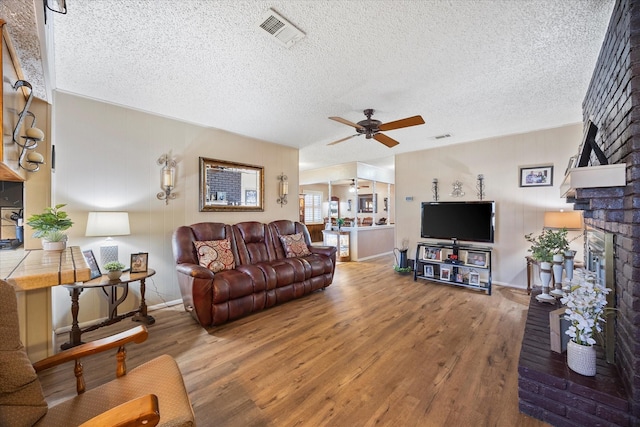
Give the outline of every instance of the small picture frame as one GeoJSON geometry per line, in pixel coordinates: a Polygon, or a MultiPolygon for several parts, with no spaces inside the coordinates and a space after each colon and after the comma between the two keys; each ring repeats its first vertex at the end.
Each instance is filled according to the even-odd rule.
{"type": "Polygon", "coordinates": [[[137,253],[135,254],[131,254],[130,265],[130,273],[137,273],[146,272],[148,268],[148,253],[137,253]]]}
{"type": "Polygon", "coordinates": [[[94,254],[92,250],[86,250],[82,252],[84,257],[91,270],[90,275],[90,279],[94,279],[102,276],[102,274],[95,258],[94,254]]]}
{"type": "Polygon", "coordinates": [[[433,265],[424,265],[424,276],[427,277],[434,277],[434,269],[433,265]]]}
{"type": "Polygon", "coordinates": [[[545,166],[523,167],[519,167],[520,175],[520,187],[528,187],[553,186],[553,165],[543,165],[545,166]]]}
{"type": "Polygon", "coordinates": [[[455,278],[457,283],[463,283],[464,277],[463,279],[463,275],[462,273],[458,273],[455,278]]]}
{"type": "Polygon", "coordinates": [[[469,275],[468,283],[471,285],[481,286],[480,285],[480,280],[479,273],[475,272],[470,272],[469,275]]]}
{"type": "Polygon", "coordinates": [[[467,253],[466,264],[471,265],[478,267],[483,267],[483,268],[487,266],[487,254],[484,252],[476,252],[470,251],[467,253]]]}
{"type": "Polygon", "coordinates": [[[450,278],[451,270],[448,268],[444,268],[444,267],[440,269],[440,279],[443,280],[450,280],[450,278]]]}
{"type": "Polygon", "coordinates": [[[442,252],[440,248],[425,247],[424,250],[423,255],[423,259],[426,260],[435,260],[439,261],[441,260],[442,252]]]}

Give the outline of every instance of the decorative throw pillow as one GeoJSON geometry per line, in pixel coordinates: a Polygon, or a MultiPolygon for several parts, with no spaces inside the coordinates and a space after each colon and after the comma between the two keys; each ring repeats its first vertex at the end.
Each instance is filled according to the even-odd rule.
{"type": "Polygon", "coordinates": [[[280,236],[281,241],[287,257],[298,257],[312,255],[308,248],[305,241],[302,233],[295,233],[297,234],[285,235],[280,236]]]}
{"type": "Polygon", "coordinates": [[[231,247],[231,242],[227,239],[222,240],[206,241],[198,241],[194,242],[197,252],[200,265],[209,269],[216,273],[225,270],[230,270],[235,268],[235,261],[231,247]]]}

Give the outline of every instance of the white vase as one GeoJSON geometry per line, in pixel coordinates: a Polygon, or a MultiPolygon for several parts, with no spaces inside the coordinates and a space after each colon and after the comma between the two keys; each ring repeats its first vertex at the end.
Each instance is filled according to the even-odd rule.
{"type": "Polygon", "coordinates": [[[586,376],[596,376],[596,352],[594,346],[586,346],[575,343],[573,340],[569,340],[567,347],[567,362],[570,369],[579,374],[586,376]]]}
{"type": "Polygon", "coordinates": [[[564,293],[562,289],[562,275],[563,267],[564,255],[560,254],[553,254],[553,263],[552,270],[553,268],[554,285],[554,289],[549,293],[553,296],[558,298],[564,296],[564,293]]]}
{"type": "Polygon", "coordinates": [[[564,254],[564,264],[565,274],[566,280],[570,282],[573,278],[574,260],[574,256],[575,258],[576,251],[571,250],[567,250],[564,254]]]}
{"type": "Polygon", "coordinates": [[[549,284],[551,280],[551,262],[540,262],[540,278],[542,286],[542,293],[536,296],[536,299],[541,302],[556,302],[555,298],[549,294],[549,284]]]}
{"type": "Polygon", "coordinates": [[[45,239],[42,239],[42,245],[44,250],[47,251],[61,251],[65,249],[66,247],[66,241],[59,241],[51,242],[45,239]]]}
{"type": "Polygon", "coordinates": [[[120,270],[112,270],[107,272],[107,275],[110,280],[116,280],[120,278],[122,274],[122,271],[120,270]]]}

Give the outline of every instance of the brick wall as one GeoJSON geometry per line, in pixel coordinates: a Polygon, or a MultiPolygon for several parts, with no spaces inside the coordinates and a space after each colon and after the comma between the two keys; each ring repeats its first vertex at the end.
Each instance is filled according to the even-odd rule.
{"type": "Polygon", "coordinates": [[[210,189],[214,194],[215,200],[220,200],[220,193],[224,194],[223,200],[225,200],[230,204],[236,204],[241,202],[241,177],[241,173],[237,172],[222,170],[224,171],[215,171],[215,173],[208,172],[207,177],[207,183],[210,189]]]}
{"type": "MultiPolygon", "coordinates": [[[[577,190],[575,208],[584,210],[586,225],[614,233],[614,260],[617,315],[616,332],[616,363],[630,399],[631,412],[637,421],[640,416],[640,209],[640,0],[617,0],[609,26],[592,79],[583,104],[584,123],[591,121],[599,128],[596,140],[611,164],[626,163],[627,187],[588,189],[577,190]]],[[[592,164],[599,164],[592,158],[592,164]]]]}

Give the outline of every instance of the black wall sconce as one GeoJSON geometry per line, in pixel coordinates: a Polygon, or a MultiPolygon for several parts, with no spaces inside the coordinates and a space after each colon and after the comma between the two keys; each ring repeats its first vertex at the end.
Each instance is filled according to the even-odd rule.
{"type": "Polygon", "coordinates": [[[485,191],[484,193],[485,186],[484,181],[485,179],[483,174],[478,174],[477,177],[477,182],[476,186],[477,190],[477,195],[479,199],[479,200],[483,200],[485,196],[485,191]]]}
{"type": "Polygon", "coordinates": [[[24,80],[17,80],[12,89],[17,90],[23,87],[29,89],[29,95],[23,109],[19,114],[19,118],[13,131],[13,142],[21,148],[18,163],[19,166],[29,172],[36,172],[40,169],[40,165],[44,163],[44,157],[39,153],[33,151],[38,146],[38,142],[43,141],[45,136],[44,132],[35,126],[36,118],[34,114],[29,110],[33,97],[33,91],[30,83],[24,80]],[[31,126],[25,130],[25,135],[21,136],[19,134],[24,121],[27,116],[32,118],[31,126]]]}

